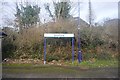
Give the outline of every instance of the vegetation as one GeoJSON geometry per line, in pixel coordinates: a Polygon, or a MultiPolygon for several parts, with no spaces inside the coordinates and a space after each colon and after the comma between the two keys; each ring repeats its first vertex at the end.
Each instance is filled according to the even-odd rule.
{"type": "Polygon", "coordinates": [[[15,15],[16,16],[16,20],[15,20],[17,23],[16,27],[17,25],[20,29],[20,30],[24,28],[25,29],[29,27],[32,27],[34,25],[32,24],[37,24],[38,21],[39,23],[39,19],[40,7],[36,6],[38,5],[31,6],[33,5],[26,4],[26,6],[16,4],[16,11],[17,11],[15,15]],[[19,7],[20,7],[20,8],[19,9],[19,7]]]}
{"type": "MultiPolygon", "coordinates": [[[[2,45],[3,43],[3,59],[6,58],[24,59],[32,58],[33,59],[37,58],[42,60],[43,58],[43,40],[44,28],[42,27],[35,28],[37,27],[35,27],[25,30],[24,29],[22,34],[20,34],[16,32],[10,31],[12,32],[11,37],[8,33],[8,36],[5,38],[4,39],[2,45]],[[12,39],[15,38],[15,40],[12,39]]],[[[92,27],[94,28],[92,32],[89,31],[88,27],[81,30],[80,29],[81,37],[81,48],[83,55],[83,60],[88,61],[93,59],[108,60],[113,58],[117,58],[118,53],[117,52],[117,46],[115,47],[111,45],[112,44],[108,42],[108,39],[104,39],[105,34],[103,30],[104,27],[99,28],[97,27],[92,27]],[[89,34],[92,34],[91,39],[89,39],[89,34]]],[[[71,39],[67,38],[63,39],[64,38],[60,38],[54,39],[50,38],[48,39],[47,40],[47,61],[57,60],[71,60],[71,39]]],[[[75,42],[75,59],[77,59],[77,37],[75,37],[76,41],[75,42]]],[[[50,32],[54,32],[53,29],[52,26],[49,25],[48,29],[50,32]],[[52,28],[52,30],[50,30],[51,28],[52,28]],[[50,26],[50,29],[49,28],[50,26]]],[[[56,29],[57,31],[58,27],[60,32],[61,30],[58,25],[56,29]]],[[[76,29],[75,31],[75,36],[77,36],[76,29]]],[[[112,43],[115,45],[117,44],[112,43]]],[[[71,27],[70,25],[69,27],[71,27]]]]}
{"type": "Polygon", "coordinates": [[[68,1],[61,2],[57,2],[57,3],[53,1],[54,7],[54,14],[52,14],[52,12],[50,10],[50,5],[48,4],[45,5],[45,9],[49,12],[49,16],[53,18],[53,20],[54,20],[58,21],[56,20],[66,19],[70,18],[70,14],[69,14],[71,7],[70,2],[68,1]]]}
{"type": "Polygon", "coordinates": [[[57,19],[61,19],[61,18],[65,19],[70,17],[70,13],[69,15],[70,9],[71,7],[69,2],[59,2],[61,3],[57,2],[59,3],[54,3],[55,13],[55,15],[57,19]]]}
{"type": "MultiPolygon", "coordinates": [[[[16,9],[17,13],[15,14],[16,18],[16,22],[19,24],[15,24],[19,27],[19,30],[17,31],[9,29],[11,28],[3,29],[3,31],[7,33],[8,36],[3,39],[2,45],[2,49],[3,55],[2,54],[3,59],[9,58],[12,59],[38,59],[43,60],[43,52],[44,54],[43,46],[44,48],[43,41],[44,36],[43,38],[44,33],[48,32],[50,33],[54,32],[59,33],[74,33],[75,35],[75,60],[77,60],[78,50],[77,45],[78,47],[78,33],[76,21],[72,16],[71,18],[69,13],[70,9],[70,4],[67,2],[62,2],[58,3],[54,3],[55,5],[54,4],[55,10],[54,8],[55,14],[54,13],[55,17],[53,15],[50,11],[49,8],[49,6],[46,6],[46,8],[52,17],[59,19],[57,20],[59,21],[45,23],[41,25],[37,25],[37,22],[40,22],[38,16],[40,12],[40,6],[39,8],[36,4],[35,6],[29,5],[24,6],[22,5],[16,5],[16,9]],[[62,20],[60,18],[61,16],[62,20]]],[[[80,28],[81,48],[82,53],[83,57],[83,63],[80,64],[83,64],[85,60],[86,61],[85,65],[89,60],[92,64],[93,63],[98,60],[103,60],[103,62],[106,60],[117,59],[118,55],[117,48],[118,50],[118,43],[116,33],[116,29],[113,29],[114,26],[116,27],[114,24],[112,28],[110,24],[108,25],[107,24],[102,26],[93,25],[93,27],[86,27],[87,25],[80,28]],[[111,33],[109,33],[109,30],[111,30],[111,33]]],[[[70,61],[71,59],[71,38],[52,38],[54,39],[49,38],[48,40],[47,38],[47,61],[50,62],[54,60],[58,61],[61,60],[66,61],[70,61]]]]}
{"type": "MultiPolygon", "coordinates": [[[[76,59],[73,64],[72,61],[68,61],[64,62],[63,61],[59,62],[61,61],[51,62],[49,63],[55,63],[52,65],[56,65],[57,63],[60,64],[62,64],[57,66],[61,66],[61,65],[64,66],[74,67],[77,66],[81,68],[81,69],[85,69],[98,68],[112,67],[114,67],[118,68],[118,60],[116,59],[113,59],[109,60],[94,60],[94,62],[92,62],[89,60],[90,61],[85,61],[81,62],[81,64],[78,63],[76,59]]],[[[9,64],[3,63],[3,67],[41,67],[46,65],[37,64],[35,65],[32,64],[36,64],[34,62],[32,63],[25,63],[27,64],[23,63],[11,63],[9,64]]],[[[48,66],[51,66],[49,65],[45,64],[48,66]]]]}

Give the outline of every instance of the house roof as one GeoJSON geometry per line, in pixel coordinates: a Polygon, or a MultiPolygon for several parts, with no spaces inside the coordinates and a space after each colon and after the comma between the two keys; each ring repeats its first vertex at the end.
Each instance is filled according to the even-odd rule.
{"type": "Polygon", "coordinates": [[[3,37],[8,35],[4,32],[0,32],[0,37],[3,37]]]}

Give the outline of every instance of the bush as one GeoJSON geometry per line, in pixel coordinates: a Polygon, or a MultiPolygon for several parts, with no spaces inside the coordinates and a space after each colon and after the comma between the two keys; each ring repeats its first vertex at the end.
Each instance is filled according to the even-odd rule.
{"type": "Polygon", "coordinates": [[[56,60],[56,61],[60,60],[58,56],[52,55],[50,55],[46,57],[46,61],[50,62],[51,61],[56,60]]]}
{"type": "MultiPolygon", "coordinates": [[[[61,32],[68,33],[74,33],[75,35],[75,59],[77,59],[78,52],[78,32],[75,24],[71,22],[65,21],[66,22],[62,21],[61,22],[49,23],[44,27],[33,27],[26,29],[25,28],[21,34],[16,32],[14,33],[16,34],[12,34],[12,37],[8,36],[5,40],[4,39],[2,44],[3,46],[3,58],[6,58],[11,56],[13,58],[37,58],[42,59],[44,54],[44,43],[43,36],[45,32],[58,32],[63,33],[61,32]],[[14,40],[13,38],[14,35],[14,40]]],[[[105,38],[104,27],[82,27],[80,30],[81,50],[82,48],[83,58],[84,60],[88,60],[92,58],[101,59],[110,59],[112,55],[112,54],[116,53],[115,50],[118,47],[112,42],[111,41],[112,49],[110,49],[108,44],[109,38],[107,39],[105,38]],[[97,50],[97,46],[98,47],[100,48],[98,52],[97,50]],[[104,48],[103,50],[103,46],[106,46],[105,50],[104,48]],[[108,50],[115,51],[113,52],[111,52],[108,50]],[[113,50],[113,46],[115,49],[113,50]],[[108,52],[109,51],[109,54],[108,52]]],[[[58,60],[69,60],[72,58],[71,43],[71,38],[51,38],[47,39],[47,54],[53,54],[51,55],[47,55],[47,61],[58,60]]],[[[9,33],[11,33],[10,31],[9,33]]],[[[117,56],[116,54],[115,56],[117,56]]]]}
{"type": "Polygon", "coordinates": [[[84,28],[80,31],[81,43],[82,48],[88,48],[93,49],[98,46],[103,45],[104,45],[105,41],[101,39],[103,38],[100,36],[102,36],[101,33],[97,27],[91,28],[87,28],[89,27],[85,28],[84,28]]]}
{"type": "Polygon", "coordinates": [[[14,42],[14,41],[16,38],[16,32],[12,31],[11,28],[6,28],[2,30],[7,34],[7,37],[3,38],[2,41],[2,59],[4,59],[10,57],[8,58],[13,57],[13,53],[16,51],[17,47],[17,46],[14,42]]]}
{"type": "Polygon", "coordinates": [[[104,52],[101,52],[101,53],[97,55],[97,59],[102,60],[108,60],[112,59],[112,55],[108,53],[104,52]]]}
{"type": "Polygon", "coordinates": [[[39,28],[33,27],[32,28],[24,29],[22,33],[20,34],[19,32],[15,41],[15,42],[17,45],[17,49],[14,53],[14,57],[17,58],[41,58],[43,54],[43,36],[44,28],[40,27],[39,28]]]}

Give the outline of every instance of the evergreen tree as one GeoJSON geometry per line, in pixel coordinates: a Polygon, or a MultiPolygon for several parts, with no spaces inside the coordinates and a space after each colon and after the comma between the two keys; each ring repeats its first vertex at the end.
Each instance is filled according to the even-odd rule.
{"type": "Polygon", "coordinates": [[[27,28],[30,27],[38,22],[39,22],[39,13],[40,13],[40,7],[38,7],[37,5],[32,6],[32,5],[26,5],[26,6],[20,5],[20,6],[18,4],[16,4],[16,10],[17,12],[16,12],[15,17],[16,17],[16,21],[18,24],[17,24],[20,29],[20,30],[24,28],[27,28]],[[19,7],[20,7],[20,8],[19,7]]]}

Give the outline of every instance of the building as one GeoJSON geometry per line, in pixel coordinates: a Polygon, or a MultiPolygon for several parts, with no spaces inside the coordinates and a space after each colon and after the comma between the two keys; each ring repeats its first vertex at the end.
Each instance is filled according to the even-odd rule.
{"type": "Polygon", "coordinates": [[[4,32],[0,32],[0,38],[2,38],[8,35],[4,32]]]}

